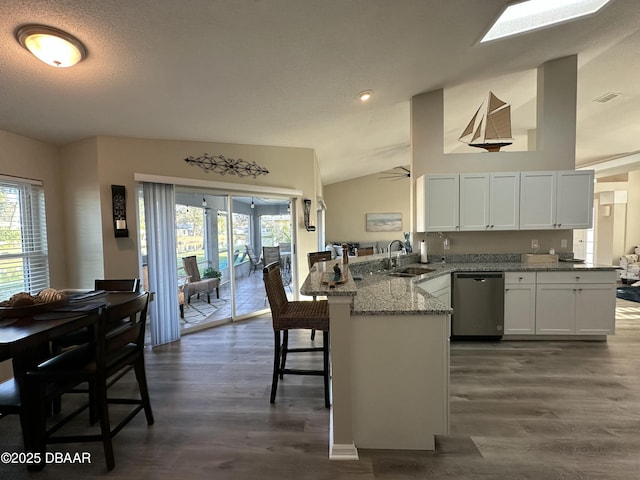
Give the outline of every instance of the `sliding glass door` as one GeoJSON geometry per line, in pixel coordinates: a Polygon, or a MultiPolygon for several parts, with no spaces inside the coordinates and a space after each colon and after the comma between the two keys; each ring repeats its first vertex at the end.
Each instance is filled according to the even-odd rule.
{"type": "Polygon", "coordinates": [[[182,188],[176,187],[176,228],[178,271],[178,290],[181,297],[181,323],[183,330],[196,329],[222,322],[250,317],[268,311],[261,271],[264,263],[262,256],[263,247],[278,247],[284,281],[289,295],[293,297],[292,278],[292,264],[293,260],[291,215],[289,199],[237,196],[204,189],[182,188]],[[209,294],[209,302],[206,294],[184,298],[184,285],[195,280],[184,270],[183,259],[188,256],[195,256],[201,277],[219,278],[219,287],[209,294]]]}
{"type": "Polygon", "coordinates": [[[233,219],[233,236],[236,248],[245,252],[247,262],[236,267],[235,272],[235,309],[236,319],[250,316],[269,308],[265,294],[261,270],[265,263],[264,247],[279,247],[279,253],[285,285],[291,285],[291,217],[289,205],[289,199],[270,198],[262,196],[247,197],[243,196],[232,196],[234,214],[233,219]],[[261,262],[257,267],[249,256],[248,251],[254,252],[254,257],[261,262]]]}

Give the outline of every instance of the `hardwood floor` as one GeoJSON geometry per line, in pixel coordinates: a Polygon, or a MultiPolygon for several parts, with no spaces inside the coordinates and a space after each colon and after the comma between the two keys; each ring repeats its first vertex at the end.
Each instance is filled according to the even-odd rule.
{"type": "MultiPolygon", "coordinates": [[[[147,352],[147,369],[156,423],[149,428],[140,414],[115,439],[116,468],[108,475],[110,479],[135,480],[164,478],[233,480],[306,479],[572,479],[640,479],[640,304],[618,301],[617,334],[606,342],[531,342],[453,343],[451,350],[451,408],[450,435],[438,438],[436,452],[361,451],[359,462],[332,462],[328,460],[328,410],[323,407],[322,380],[314,377],[286,377],[280,384],[275,406],[268,403],[273,343],[269,317],[223,326],[184,337],[180,342],[147,352]]],[[[23,466],[0,464],[0,479],[89,479],[107,476],[101,443],[77,445],[52,445],[49,451],[91,452],[92,464],[48,465],[43,472],[28,473],[23,466]]],[[[0,451],[21,451],[21,438],[17,417],[0,419],[0,451]]],[[[309,343],[309,333],[303,332],[298,341],[309,343]]],[[[69,408],[74,400],[64,399],[63,408],[69,408]]],[[[132,389],[133,381],[123,388],[132,389]]]]}

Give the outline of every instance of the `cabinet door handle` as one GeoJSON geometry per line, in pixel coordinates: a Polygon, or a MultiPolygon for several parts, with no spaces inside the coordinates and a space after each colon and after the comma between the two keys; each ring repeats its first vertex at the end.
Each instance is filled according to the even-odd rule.
{"type": "Polygon", "coordinates": [[[489,229],[490,227],[490,225],[486,225],[486,229],[489,229]]]}
{"type": "Polygon", "coordinates": [[[509,291],[509,290],[507,287],[505,290],[505,293],[509,291]]]}

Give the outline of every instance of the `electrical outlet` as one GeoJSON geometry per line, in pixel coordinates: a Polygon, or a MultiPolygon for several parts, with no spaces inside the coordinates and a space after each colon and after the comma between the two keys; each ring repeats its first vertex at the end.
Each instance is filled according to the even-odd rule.
{"type": "Polygon", "coordinates": [[[536,249],[539,248],[538,240],[534,239],[532,239],[531,242],[531,247],[532,249],[536,249]]]}
{"type": "Polygon", "coordinates": [[[567,248],[567,239],[561,239],[561,248],[567,248]]]}

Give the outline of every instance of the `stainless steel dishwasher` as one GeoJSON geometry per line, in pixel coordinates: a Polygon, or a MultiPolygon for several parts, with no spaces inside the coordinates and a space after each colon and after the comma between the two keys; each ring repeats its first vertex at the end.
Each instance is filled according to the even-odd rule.
{"type": "Polygon", "coordinates": [[[452,338],[476,338],[501,337],[503,333],[504,319],[504,272],[459,272],[453,274],[453,305],[452,328],[452,338]]]}

